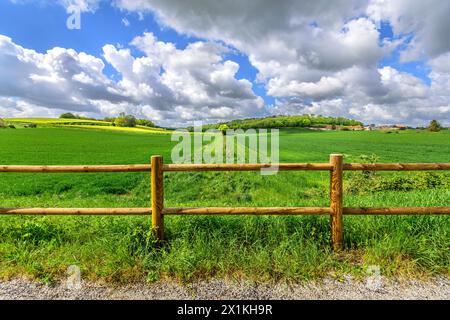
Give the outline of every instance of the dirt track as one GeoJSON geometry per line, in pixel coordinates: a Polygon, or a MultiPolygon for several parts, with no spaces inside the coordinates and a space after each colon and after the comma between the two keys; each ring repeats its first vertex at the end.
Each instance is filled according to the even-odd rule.
{"type": "Polygon", "coordinates": [[[197,282],[186,285],[168,282],[158,282],[150,284],[136,284],[114,288],[109,286],[90,283],[82,283],[80,289],[68,289],[66,283],[62,282],[54,286],[49,286],[26,280],[15,280],[0,282],[0,299],[132,299],[282,299],[443,299],[450,300],[450,279],[442,277],[427,281],[389,281],[382,279],[381,283],[374,284],[366,281],[355,281],[351,279],[347,279],[341,282],[329,279],[319,282],[300,285],[272,284],[258,284],[247,282],[231,282],[223,280],[216,280],[205,282],[197,282]]]}

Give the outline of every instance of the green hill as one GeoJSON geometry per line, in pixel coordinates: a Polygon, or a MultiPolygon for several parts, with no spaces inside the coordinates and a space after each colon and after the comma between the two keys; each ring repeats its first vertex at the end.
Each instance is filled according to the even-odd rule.
{"type": "Polygon", "coordinates": [[[342,117],[330,117],[318,115],[298,115],[294,116],[273,116],[261,118],[254,118],[234,120],[215,124],[204,125],[202,129],[217,129],[220,125],[225,124],[232,129],[266,128],[302,127],[317,128],[325,127],[330,125],[341,126],[361,126],[364,124],[359,121],[342,117]]]}
{"type": "Polygon", "coordinates": [[[121,131],[149,133],[171,133],[171,131],[162,128],[141,126],[137,125],[136,127],[119,127],[115,126],[110,122],[101,120],[87,119],[76,119],[54,118],[6,118],[3,119],[5,123],[20,127],[25,127],[31,124],[37,125],[41,127],[51,127],[60,126],[77,128],[121,131]]]}
{"type": "MultiPolygon", "coordinates": [[[[386,276],[448,276],[450,268],[450,216],[368,216],[344,216],[346,250],[338,255],[329,249],[329,216],[166,216],[164,221],[168,237],[163,246],[156,246],[151,237],[151,217],[141,216],[0,216],[0,279],[19,277],[35,278],[49,282],[67,279],[67,266],[79,265],[84,279],[111,283],[166,279],[182,282],[224,277],[290,282],[321,278],[330,274],[337,279],[350,275],[356,278],[363,275],[368,265],[377,264],[386,276]]],[[[0,129],[0,165],[81,165],[150,163],[150,155],[164,155],[165,163],[170,163],[172,150],[177,143],[169,135],[72,128],[68,126],[40,126],[35,129],[0,129]]],[[[164,199],[166,207],[240,207],[329,206],[329,172],[315,171],[285,171],[268,176],[252,172],[167,172],[164,176],[164,199]]],[[[149,207],[151,202],[149,172],[125,172],[121,173],[0,173],[0,207],[98,208],[105,207],[149,207]]],[[[344,153],[346,162],[368,161],[374,153],[381,162],[447,162],[450,151],[450,131],[432,132],[421,130],[405,130],[392,135],[379,131],[316,131],[295,128],[280,130],[280,163],[327,162],[331,153],[344,153]]],[[[381,172],[368,175],[362,172],[345,172],[345,205],[351,207],[448,206],[450,202],[449,173],[427,172],[381,172]]]]}

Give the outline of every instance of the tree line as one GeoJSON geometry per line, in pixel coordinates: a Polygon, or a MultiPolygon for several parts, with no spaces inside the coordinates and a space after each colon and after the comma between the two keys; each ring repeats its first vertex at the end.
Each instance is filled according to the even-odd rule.
{"type": "MultiPolygon", "coordinates": [[[[216,124],[211,124],[203,125],[203,130],[214,129],[219,129],[222,125],[222,129],[226,125],[229,129],[272,128],[295,127],[324,127],[328,125],[335,126],[361,126],[364,124],[359,121],[342,117],[330,117],[319,115],[300,115],[296,116],[274,116],[262,118],[253,118],[233,120],[228,122],[224,122],[216,124]]],[[[189,127],[188,130],[193,130],[193,127],[189,127]]]]}
{"type": "MultiPolygon", "coordinates": [[[[151,120],[145,119],[141,119],[137,118],[133,115],[128,114],[128,115],[122,112],[116,117],[106,117],[102,120],[111,123],[112,126],[125,127],[133,127],[140,126],[151,127],[155,127],[155,124],[151,120]]],[[[93,120],[97,120],[97,119],[80,116],[69,112],[69,113],[60,114],[60,118],[67,119],[72,119],[93,120]]]]}

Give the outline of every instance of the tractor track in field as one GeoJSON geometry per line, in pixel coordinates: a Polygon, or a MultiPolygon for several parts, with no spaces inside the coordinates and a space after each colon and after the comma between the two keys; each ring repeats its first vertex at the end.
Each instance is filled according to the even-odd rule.
{"type": "Polygon", "coordinates": [[[367,300],[396,299],[429,299],[450,300],[450,279],[443,277],[434,278],[426,281],[420,280],[405,280],[401,281],[381,279],[381,285],[375,284],[368,279],[364,281],[357,281],[349,277],[339,281],[331,279],[292,285],[282,284],[257,283],[241,281],[229,281],[221,279],[195,282],[185,285],[173,282],[161,281],[150,283],[140,283],[123,286],[110,286],[93,283],[82,283],[80,289],[69,289],[64,281],[51,286],[32,281],[20,279],[5,281],[0,281],[0,300],[29,300],[34,299],[57,300],[61,299],[66,300],[78,299],[83,300],[131,300],[182,299],[190,300],[195,299],[203,300],[216,299],[281,299],[297,299],[301,300],[320,299],[362,299],[367,300]]]}

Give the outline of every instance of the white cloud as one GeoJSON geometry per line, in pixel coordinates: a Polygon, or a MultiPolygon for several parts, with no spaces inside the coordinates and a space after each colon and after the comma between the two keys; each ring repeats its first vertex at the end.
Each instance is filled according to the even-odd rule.
{"type": "Polygon", "coordinates": [[[450,82],[443,66],[447,64],[447,54],[450,50],[450,39],[447,35],[449,28],[450,2],[409,0],[388,1],[384,0],[360,0],[338,1],[311,0],[273,1],[254,0],[235,2],[184,0],[186,1],[167,0],[162,2],[154,0],[116,0],[115,5],[123,9],[140,13],[153,12],[161,24],[172,28],[180,33],[221,41],[248,55],[250,63],[258,70],[257,81],[266,85],[267,94],[277,98],[277,104],[267,110],[272,113],[318,112],[334,115],[358,116],[367,121],[422,122],[434,117],[440,117],[443,122],[450,123],[450,115],[447,107],[450,103],[450,95],[444,91],[450,82]],[[430,85],[411,74],[390,67],[378,68],[379,61],[397,48],[401,43],[407,46],[400,52],[402,61],[420,58],[436,58],[431,61],[430,85]],[[378,26],[384,20],[392,25],[395,38],[381,41],[378,26]]]}
{"type": "Polygon", "coordinates": [[[30,117],[57,117],[65,111],[61,109],[51,109],[28,103],[22,100],[11,98],[0,97],[0,117],[6,118],[13,117],[19,118],[30,117]]]}
{"type": "Polygon", "coordinates": [[[385,0],[371,0],[367,12],[376,21],[387,21],[391,24],[396,35],[412,35],[412,39],[406,50],[402,52],[402,60],[406,61],[415,60],[427,57],[434,57],[444,53],[450,51],[450,37],[448,37],[448,31],[450,28],[450,21],[449,17],[450,11],[450,1],[430,0],[425,1],[419,0],[397,0],[393,1],[385,0]]]}
{"type": "Polygon", "coordinates": [[[77,8],[82,12],[93,12],[97,10],[101,1],[102,0],[57,0],[59,3],[67,9],[73,8],[77,8]]]}
{"type": "Polygon", "coordinates": [[[344,116],[357,119],[367,123],[399,123],[403,122],[416,125],[423,125],[432,119],[439,119],[446,124],[450,124],[450,74],[438,73],[431,72],[432,82],[430,86],[425,85],[421,80],[407,73],[399,71],[391,67],[384,67],[373,71],[355,68],[349,69],[339,73],[339,77],[345,84],[338,99],[330,97],[325,99],[309,101],[298,97],[280,98],[270,111],[274,114],[297,114],[310,113],[337,116],[344,116]]]}
{"type": "Polygon", "coordinates": [[[118,102],[130,99],[118,90],[115,84],[103,74],[104,63],[101,59],[82,53],[78,53],[72,49],[54,48],[43,54],[27,49],[15,44],[10,38],[0,35],[0,63],[2,72],[0,76],[0,96],[18,98],[35,105],[50,108],[64,109],[83,112],[95,112],[89,100],[105,99],[118,102]]]}
{"type": "Polygon", "coordinates": [[[100,58],[70,49],[54,48],[43,54],[22,47],[14,43],[11,38],[0,36],[0,64],[2,71],[0,75],[0,97],[7,99],[14,99],[15,104],[7,103],[12,111],[6,112],[2,110],[2,114],[19,114],[33,106],[44,114],[53,114],[55,110],[67,110],[94,115],[114,115],[122,111],[130,112],[139,116],[148,116],[164,125],[182,124],[188,120],[201,119],[208,121],[216,121],[230,116],[239,117],[262,113],[264,104],[262,100],[253,93],[251,83],[247,80],[235,78],[239,65],[234,62],[223,59],[223,55],[228,49],[218,44],[207,42],[198,42],[192,43],[182,50],[176,49],[174,44],[157,41],[153,34],[148,33],[134,39],[131,43],[144,52],[144,56],[134,57],[128,48],[119,49],[112,45],[105,45],[103,58],[114,67],[121,76],[121,80],[115,83],[104,74],[104,63],[100,58]]]}
{"type": "MultiPolygon", "coordinates": [[[[104,64],[100,58],[62,48],[55,48],[43,55],[11,43],[0,46],[0,58],[15,67],[6,69],[0,79],[0,95],[18,97],[24,101],[42,106],[53,107],[60,101],[60,107],[104,114],[125,110],[151,115],[166,123],[180,123],[196,119],[211,121],[228,118],[262,115],[266,113],[297,113],[310,112],[355,117],[372,122],[405,122],[421,124],[435,117],[450,125],[450,38],[447,34],[450,27],[450,1],[424,0],[286,0],[282,1],[262,0],[232,1],[164,0],[114,0],[113,5],[123,10],[135,12],[141,17],[151,11],[161,25],[170,27],[182,34],[192,35],[207,40],[190,43],[185,49],[179,49],[172,43],[159,41],[151,32],[134,38],[130,45],[141,51],[144,56],[133,56],[131,48],[105,45],[103,58],[117,70],[121,77],[120,81],[112,81],[103,75],[104,64]],[[240,65],[223,57],[232,48],[246,55],[258,72],[255,82],[265,85],[267,94],[277,99],[274,107],[264,106],[263,100],[254,94],[251,81],[236,77],[240,65]],[[429,84],[398,67],[389,66],[379,67],[381,59],[391,54],[395,49],[399,50],[401,62],[420,59],[430,67],[429,84]],[[379,26],[381,22],[389,22],[394,32],[393,39],[380,40],[379,26]],[[4,79],[20,79],[14,85],[4,79]]],[[[59,0],[64,6],[76,2],[87,11],[95,11],[101,0],[59,0]]]]}
{"type": "Polygon", "coordinates": [[[344,88],[344,84],[338,79],[331,77],[323,77],[317,82],[300,82],[292,80],[288,83],[284,83],[278,78],[274,78],[269,81],[268,86],[268,94],[274,96],[280,97],[285,96],[301,96],[307,98],[321,99],[330,96],[334,96],[340,92],[344,88]]]}
{"type": "Polygon", "coordinates": [[[206,42],[198,42],[192,43],[182,50],[176,49],[173,44],[157,41],[153,34],[147,32],[142,36],[136,37],[131,43],[145,53],[144,57],[137,58],[133,57],[128,49],[118,50],[110,45],[104,47],[104,55],[106,60],[113,65],[115,69],[121,73],[124,78],[117,84],[122,88],[133,95],[134,99],[144,104],[151,105],[154,109],[159,110],[169,119],[174,119],[178,114],[182,120],[202,119],[212,121],[230,116],[238,117],[254,115],[263,110],[263,101],[253,93],[251,83],[247,80],[235,78],[239,65],[229,60],[224,61],[222,56],[228,49],[218,44],[206,42]],[[221,110],[233,110],[225,112],[216,111],[221,110]],[[187,115],[191,111],[191,116],[187,115]]]}

